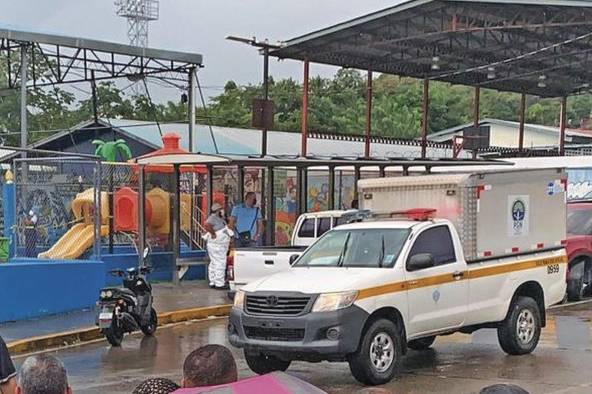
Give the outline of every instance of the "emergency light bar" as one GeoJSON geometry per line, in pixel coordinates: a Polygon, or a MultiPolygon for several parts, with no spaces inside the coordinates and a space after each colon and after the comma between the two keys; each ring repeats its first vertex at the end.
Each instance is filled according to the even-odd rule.
{"type": "Polygon", "coordinates": [[[403,217],[410,220],[417,221],[425,221],[433,219],[437,210],[432,208],[416,208],[412,209],[398,211],[394,211],[389,214],[391,218],[399,217],[403,217]]]}

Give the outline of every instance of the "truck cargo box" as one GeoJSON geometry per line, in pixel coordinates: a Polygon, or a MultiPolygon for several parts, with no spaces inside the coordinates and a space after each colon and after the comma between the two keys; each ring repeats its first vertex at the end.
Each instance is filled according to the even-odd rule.
{"type": "Polygon", "coordinates": [[[560,247],[566,238],[566,172],[562,169],[538,169],[534,170],[510,170],[493,172],[483,171],[468,173],[413,176],[359,180],[358,187],[361,208],[370,210],[375,214],[385,214],[417,208],[435,209],[434,217],[445,218],[453,222],[460,236],[466,261],[471,261],[560,247]]]}

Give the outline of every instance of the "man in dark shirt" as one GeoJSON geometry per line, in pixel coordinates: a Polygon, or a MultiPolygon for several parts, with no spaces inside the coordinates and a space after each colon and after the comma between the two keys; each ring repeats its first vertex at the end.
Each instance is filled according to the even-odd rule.
{"type": "Polygon", "coordinates": [[[16,387],[16,371],[11,359],[6,345],[3,339],[0,336],[0,392],[3,394],[14,394],[16,387]]]}

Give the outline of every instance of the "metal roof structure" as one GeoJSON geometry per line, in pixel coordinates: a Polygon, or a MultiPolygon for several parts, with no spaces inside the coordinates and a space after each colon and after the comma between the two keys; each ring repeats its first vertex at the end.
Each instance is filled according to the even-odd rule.
{"type": "Polygon", "coordinates": [[[412,0],[398,5],[287,41],[282,48],[270,51],[270,55],[286,59],[308,60],[312,62],[374,71],[404,76],[541,96],[546,97],[563,97],[590,89],[592,74],[589,70],[592,50],[592,1],[569,0],[412,0]]]}
{"type": "Polygon", "coordinates": [[[39,58],[44,67],[50,71],[35,70],[36,61],[32,61],[28,85],[34,87],[89,81],[94,73],[94,80],[101,80],[127,77],[131,78],[146,75],[168,74],[166,78],[186,81],[188,77],[176,78],[170,74],[180,73],[185,74],[202,65],[203,58],[200,54],[139,47],[110,42],[17,29],[6,25],[0,25],[0,54],[6,63],[9,76],[8,88],[18,87],[19,54],[23,48],[30,53],[31,59],[39,58]]]}

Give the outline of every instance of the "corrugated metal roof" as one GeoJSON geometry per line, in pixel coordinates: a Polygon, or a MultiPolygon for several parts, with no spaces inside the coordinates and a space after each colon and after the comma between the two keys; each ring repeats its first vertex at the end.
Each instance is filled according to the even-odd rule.
{"type": "MultiPolygon", "coordinates": [[[[433,133],[428,136],[428,140],[436,142],[441,142],[449,140],[453,136],[464,130],[465,128],[473,126],[473,122],[453,127],[433,133]]],[[[525,123],[525,130],[546,134],[559,135],[560,131],[558,127],[525,123]]],[[[519,129],[519,123],[514,121],[509,121],[491,118],[484,118],[479,121],[479,125],[497,125],[519,129]]],[[[567,129],[565,135],[583,137],[592,139],[592,135],[588,132],[575,129],[567,129]]]]}
{"type": "Polygon", "coordinates": [[[563,96],[590,89],[587,56],[591,50],[592,2],[579,0],[470,0],[413,0],[289,40],[280,48],[270,53],[279,58],[303,60],[307,59],[312,62],[418,78],[424,78],[458,84],[550,97],[563,96]]]}

